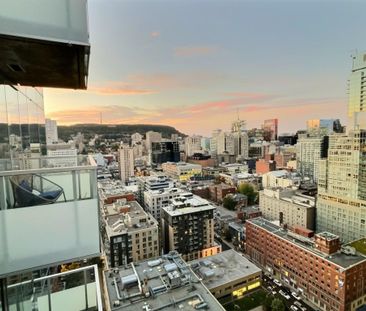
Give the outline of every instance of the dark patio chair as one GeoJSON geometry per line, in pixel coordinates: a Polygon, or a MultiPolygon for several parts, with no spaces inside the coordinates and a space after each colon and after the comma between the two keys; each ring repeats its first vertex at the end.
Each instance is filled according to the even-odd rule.
{"type": "Polygon", "coordinates": [[[66,202],[65,194],[63,188],[55,183],[44,177],[36,174],[27,174],[25,175],[17,175],[10,177],[10,180],[12,187],[14,199],[14,207],[26,207],[38,205],[49,204],[55,203],[62,194],[65,202],[66,202]]]}

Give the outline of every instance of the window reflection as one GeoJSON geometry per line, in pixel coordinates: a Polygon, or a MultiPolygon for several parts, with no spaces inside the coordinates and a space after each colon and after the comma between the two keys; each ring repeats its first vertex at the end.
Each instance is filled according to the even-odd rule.
{"type": "Polygon", "coordinates": [[[18,86],[0,85],[0,159],[18,158],[21,153],[30,152],[30,144],[39,144],[39,149],[45,154],[45,122],[43,102],[43,94],[42,89],[36,88],[18,86]]]}

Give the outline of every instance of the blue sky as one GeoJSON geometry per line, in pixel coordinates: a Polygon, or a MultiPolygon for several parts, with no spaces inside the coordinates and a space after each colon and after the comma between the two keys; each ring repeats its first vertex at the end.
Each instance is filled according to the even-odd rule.
{"type": "Polygon", "coordinates": [[[366,48],[366,41],[363,33],[366,8],[366,1],[238,1],[222,0],[218,1],[188,0],[145,1],[89,0],[89,26],[91,46],[91,58],[89,72],[88,91],[57,90],[45,89],[46,115],[57,120],[59,124],[86,123],[98,123],[102,112],[104,123],[142,123],[171,125],[188,134],[194,133],[208,135],[215,128],[229,128],[231,120],[235,118],[238,110],[241,118],[246,119],[249,127],[259,127],[263,119],[278,117],[280,132],[288,132],[305,127],[305,120],[313,118],[340,118],[345,121],[347,98],[347,81],[351,66],[351,55],[357,48],[360,52],[366,48]]]}

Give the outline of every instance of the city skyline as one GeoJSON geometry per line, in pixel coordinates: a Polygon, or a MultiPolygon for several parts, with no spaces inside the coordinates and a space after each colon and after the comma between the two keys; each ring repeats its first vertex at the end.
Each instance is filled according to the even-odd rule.
{"type": "Polygon", "coordinates": [[[57,120],[58,124],[92,123],[117,124],[161,124],[173,126],[184,133],[210,135],[215,128],[229,129],[231,122],[239,116],[247,121],[248,128],[259,127],[265,119],[279,118],[279,133],[292,132],[299,128],[306,128],[306,120],[318,118],[338,118],[346,124],[347,82],[352,64],[351,55],[355,49],[364,50],[365,46],[355,30],[360,29],[366,4],[359,1],[315,2],[262,1],[258,2],[246,1],[170,1],[112,1],[108,3],[96,0],[89,2],[90,39],[92,45],[89,75],[89,86],[87,91],[44,89],[47,104],[46,117],[57,120]]]}

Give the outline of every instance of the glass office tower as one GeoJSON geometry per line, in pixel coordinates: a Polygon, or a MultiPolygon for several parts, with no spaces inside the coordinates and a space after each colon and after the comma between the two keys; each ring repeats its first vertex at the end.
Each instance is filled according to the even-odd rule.
{"type": "Polygon", "coordinates": [[[87,19],[87,2],[83,0],[17,0],[2,0],[0,14],[0,67],[0,311],[17,310],[102,310],[102,306],[98,275],[98,267],[93,263],[100,254],[99,217],[97,190],[96,165],[93,159],[86,156],[79,156],[76,165],[65,167],[52,167],[50,160],[45,155],[45,129],[43,87],[86,89],[90,49],[87,19]]]}

